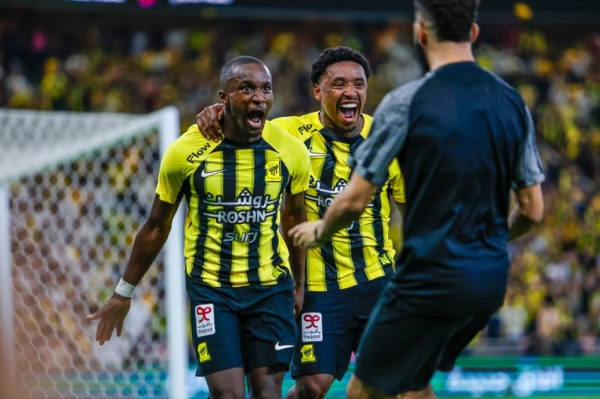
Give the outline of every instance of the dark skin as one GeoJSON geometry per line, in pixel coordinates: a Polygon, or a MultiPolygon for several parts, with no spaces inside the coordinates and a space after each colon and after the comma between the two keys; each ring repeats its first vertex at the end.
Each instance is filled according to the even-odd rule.
{"type": "MultiPolygon", "coordinates": [[[[313,95],[320,103],[320,111],[319,116],[321,123],[339,137],[350,138],[360,134],[364,125],[364,120],[361,114],[365,105],[367,96],[367,78],[362,66],[354,61],[340,61],[328,66],[313,88],[313,95]]],[[[330,374],[301,375],[296,379],[296,383],[286,395],[286,399],[323,398],[329,390],[335,377],[330,374]]],[[[224,111],[223,104],[216,104],[205,109],[197,115],[197,122],[200,130],[205,138],[217,142],[221,141],[222,133],[221,121],[224,111]]],[[[283,235],[289,248],[298,249],[292,243],[292,238],[287,234],[283,235]]],[[[397,203],[399,210],[403,213],[403,204],[397,203]]],[[[371,198],[372,192],[367,199],[371,198]]],[[[296,315],[300,314],[299,310],[296,315]]]]}
{"type": "MultiPolygon", "coordinates": [[[[367,90],[367,78],[361,65],[351,61],[342,61],[329,66],[321,77],[318,83],[313,86],[313,93],[315,98],[321,102],[321,111],[319,115],[322,124],[338,135],[345,138],[353,137],[360,133],[364,125],[364,121],[361,115],[366,100],[367,90]],[[342,113],[342,108],[347,109],[347,113],[352,115],[345,118],[342,113]]],[[[221,125],[225,109],[224,104],[214,104],[197,115],[197,122],[201,132],[206,139],[219,142],[223,136],[223,132],[225,128],[225,122],[221,125]]]]}
{"type": "MultiPolygon", "coordinates": [[[[237,142],[250,142],[260,139],[267,115],[271,108],[273,99],[271,77],[267,68],[263,64],[250,63],[235,68],[224,89],[218,93],[224,106],[223,130],[226,137],[237,142]]],[[[130,284],[137,285],[145,274],[166,242],[179,204],[171,204],[163,201],[156,195],[149,216],[136,236],[131,255],[122,278],[130,284]]],[[[286,241],[290,240],[290,262],[295,283],[298,287],[295,290],[294,312],[299,312],[302,306],[304,281],[304,250],[292,247],[288,232],[292,227],[306,220],[303,204],[304,192],[294,194],[284,193],[281,214],[281,223],[286,241]]],[[[131,305],[131,298],[127,298],[115,293],[103,307],[93,314],[86,316],[88,320],[99,320],[95,339],[102,345],[110,340],[115,329],[118,337],[122,334],[123,324],[131,305]]],[[[245,395],[244,368],[233,368],[206,375],[211,399],[243,399],[245,395]]],[[[281,398],[281,388],[286,366],[280,364],[248,370],[253,397],[272,399],[281,398]]]]}

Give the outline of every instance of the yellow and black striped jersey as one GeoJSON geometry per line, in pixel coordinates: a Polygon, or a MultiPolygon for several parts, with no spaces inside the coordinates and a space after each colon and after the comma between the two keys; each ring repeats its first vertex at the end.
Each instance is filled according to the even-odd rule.
{"type": "MultiPolygon", "coordinates": [[[[404,184],[398,163],[394,161],[388,169],[388,178],[384,184],[378,188],[365,211],[356,222],[335,234],[330,242],[325,243],[322,247],[309,250],[307,254],[306,273],[306,288],[310,291],[322,291],[344,289],[392,273],[394,269],[393,261],[395,253],[392,242],[389,237],[390,193],[396,202],[404,204],[404,184]]],[[[367,137],[372,123],[372,117],[363,114],[364,126],[360,134],[349,139],[341,138],[321,124],[318,111],[303,116],[277,118],[272,121],[304,142],[308,149],[311,162],[311,172],[309,188],[305,195],[308,221],[320,220],[336,195],[346,187],[352,171],[348,163],[348,159],[367,137]]]]}
{"type": "Polygon", "coordinates": [[[266,122],[261,139],[250,143],[238,143],[226,138],[218,143],[207,141],[200,133],[196,125],[192,126],[168,148],[162,160],[156,192],[162,201],[173,204],[184,195],[188,205],[185,229],[185,246],[186,272],[189,277],[215,287],[225,286],[238,287],[250,285],[273,285],[282,273],[290,274],[289,253],[279,231],[280,217],[279,211],[284,190],[291,194],[302,193],[308,188],[310,163],[306,147],[298,140],[291,137],[271,122],[266,122]]]}

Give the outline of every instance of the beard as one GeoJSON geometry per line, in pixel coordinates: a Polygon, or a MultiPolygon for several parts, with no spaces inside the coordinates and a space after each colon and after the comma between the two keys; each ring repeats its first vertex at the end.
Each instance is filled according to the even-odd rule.
{"type": "Polygon", "coordinates": [[[426,57],[425,52],[422,46],[417,42],[413,44],[413,53],[416,60],[422,70],[423,75],[424,74],[430,71],[430,67],[426,57]]]}

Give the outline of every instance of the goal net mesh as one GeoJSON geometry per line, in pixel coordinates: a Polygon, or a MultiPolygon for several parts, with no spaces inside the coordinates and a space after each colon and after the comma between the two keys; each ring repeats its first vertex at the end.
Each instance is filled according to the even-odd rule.
{"type": "Polygon", "coordinates": [[[88,114],[0,110],[0,181],[9,187],[15,369],[20,398],[162,398],[168,395],[165,382],[168,366],[162,254],[157,260],[134,293],[131,309],[125,323],[123,336],[99,346],[95,339],[97,321],[86,321],[86,315],[93,313],[110,298],[126,264],[135,235],[146,218],[153,200],[159,164],[159,125],[156,118],[118,114],[88,114]]]}

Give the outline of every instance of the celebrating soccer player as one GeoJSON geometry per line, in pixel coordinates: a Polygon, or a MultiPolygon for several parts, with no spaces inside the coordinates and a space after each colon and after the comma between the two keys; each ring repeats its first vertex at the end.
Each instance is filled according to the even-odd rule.
{"type": "Polygon", "coordinates": [[[304,253],[292,247],[291,258],[279,228],[285,233],[294,225],[305,219],[304,193],[308,186],[310,163],[307,149],[303,144],[266,119],[273,102],[271,74],[262,61],[243,55],[228,62],[222,67],[220,98],[224,106],[223,130],[225,138],[218,143],[205,140],[195,125],[171,145],[162,160],[156,196],[150,216],[137,235],[131,256],[122,279],[110,301],[88,319],[100,319],[96,337],[101,344],[110,339],[114,328],[120,336],[130,304],[131,293],[150,266],[166,240],[179,203],[184,196],[188,205],[184,249],[193,341],[199,363],[197,375],[206,377],[211,399],[245,397],[244,375],[250,378],[254,398],[281,398],[282,380],[291,360],[296,337],[292,272],[296,281],[303,281],[304,253]]]}
{"type": "MultiPolygon", "coordinates": [[[[335,378],[341,380],[348,368],[350,361],[376,300],[394,269],[394,251],[388,232],[391,198],[400,205],[404,203],[403,181],[398,165],[396,161],[381,171],[386,176],[370,198],[367,211],[355,222],[331,237],[320,247],[308,250],[306,265],[306,287],[303,310],[297,322],[299,333],[291,373],[297,384],[289,392],[287,398],[324,398],[335,378]]],[[[368,61],[357,51],[343,46],[324,50],[312,65],[311,76],[315,97],[321,104],[320,111],[301,116],[277,118],[273,122],[304,142],[309,151],[311,162],[310,186],[305,199],[308,220],[318,220],[325,212],[334,199],[346,186],[353,172],[347,160],[365,140],[371,128],[372,118],[362,113],[367,96],[367,81],[371,73],[368,61]]],[[[221,105],[208,108],[198,115],[198,123],[207,138],[219,139],[221,105]]]]}

